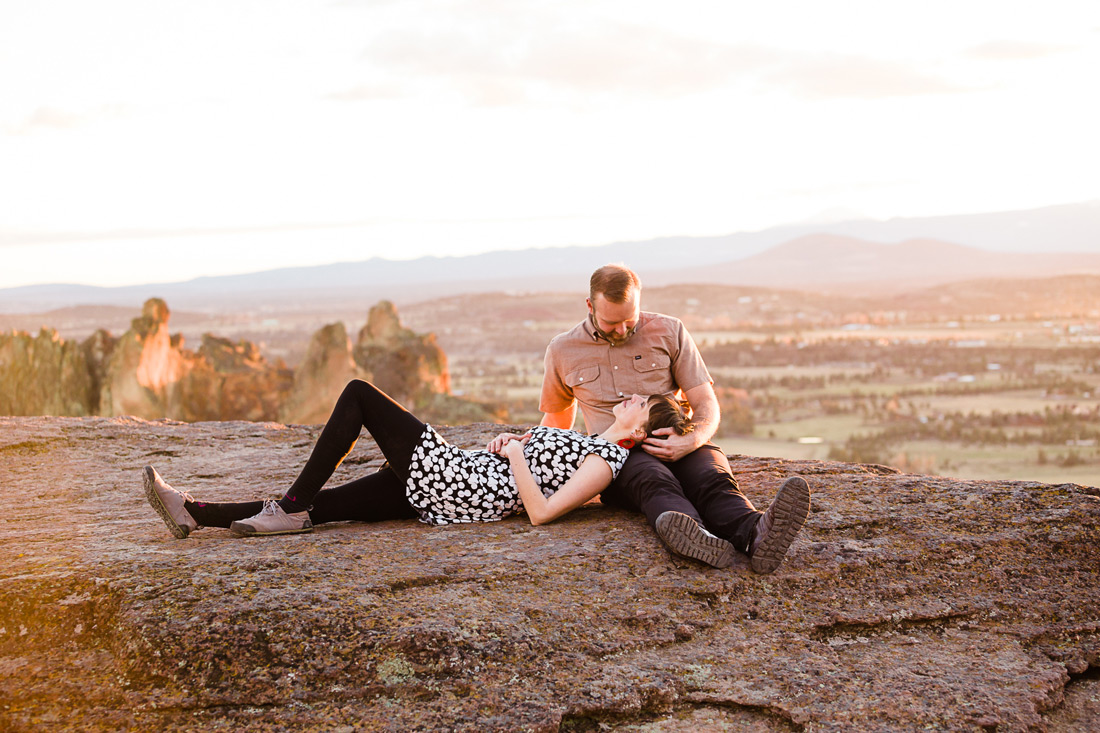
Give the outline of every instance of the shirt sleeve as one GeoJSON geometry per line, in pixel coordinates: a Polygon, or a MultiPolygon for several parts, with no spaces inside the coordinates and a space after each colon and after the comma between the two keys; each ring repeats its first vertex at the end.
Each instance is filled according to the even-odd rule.
{"type": "Polygon", "coordinates": [[[612,472],[612,481],[617,477],[629,456],[629,451],[598,436],[590,436],[582,435],[573,431],[564,431],[554,428],[543,428],[547,430],[557,430],[564,438],[572,443],[573,449],[579,456],[576,463],[578,469],[588,455],[596,455],[607,463],[612,472]]]}
{"type": "Polygon", "coordinates": [[[612,472],[612,481],[615,480],[629,456],[629,451],[617,445],[608,442],[598,437],[590,436],[586,454],[595,454],[602,458],[608,465],[612,472]]]}
{"type": "Polygon", "coordinates": [[[677,335],[677,352],[672,364],[672,374],[679,388],[685,392],[700,385],[714,383],[693,339],[682,322],[676,319],[677,335]]]}
{"type": "Polygon", "coordinates": [[[555,349],[557,339],[553,339],[547,347],[544,362],[544,376],[540,398],[539,410],[544,413],[550,414],[562,412],[575,403],[575,397],[571,389],[564,383],[559,367],[555,349]]]}

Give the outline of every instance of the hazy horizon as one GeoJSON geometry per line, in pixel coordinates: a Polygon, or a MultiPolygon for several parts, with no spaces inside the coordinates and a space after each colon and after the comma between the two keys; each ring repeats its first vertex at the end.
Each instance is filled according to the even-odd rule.
{"type": "Polygon", "coordinates": [[[808,0],[759,4],[692,0],[676,5],[618,0],[530,5],[467,0],[443,5],[431,2],[227,3],[46,0],[0,7],[0,192],[6,204],[0,216],[0,287],[63,282],[122,285],[383,257],[397,259],[757,231],[844,209],[876,220],[1005,211],[1100,200],[1100,150],[1093,142],[1100,115],[1091,102],[1092,70],[1100,66],[1100,5],[1066,1],[1010,8],[994,2],[848,3],[843,14],[808,0]]]}

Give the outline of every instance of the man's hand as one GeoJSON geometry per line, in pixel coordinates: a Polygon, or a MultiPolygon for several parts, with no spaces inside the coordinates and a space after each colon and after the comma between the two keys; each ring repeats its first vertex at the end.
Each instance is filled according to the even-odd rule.
{"type": "Polygon", "coordinates": [[[693,411],[694,430],[685,435],[677,435],[672,428],[663,428],[655,430],[641,446],[644,450],[660,460],[667,462],[674,462],[684,457],[709,441],[716,431],[720,418],[720,409],[711,383],[705,383],[687,391],[685,395],[693,411]]]}
{"type": "Polygon", "coordinates": [[[661,428],[654,431],[644,442],[641,447],[648,453],[665,462],[675,462],[697,449],[702,444],[697,441],[698,436],[693,432],[683,435],[679,435],[671,428],[661,428]]]}

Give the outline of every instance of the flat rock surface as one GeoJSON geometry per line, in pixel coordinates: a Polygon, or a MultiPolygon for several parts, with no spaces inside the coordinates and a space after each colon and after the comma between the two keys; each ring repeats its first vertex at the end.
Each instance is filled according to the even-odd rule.
{"type": "MultiPolygon", "coordinates": [[[[414,521],[324,525],[309,535],[243,540],[219,529],[201,529],[185,540],[173,539],[142,496],[140,468],[151,463],[174,485],[208,501],[274,497],[295,477],[319,428],[243,422],[189,424],[121,418],[0,418],[0,730],[571,730],[696,731],[1094,730],[1100,713],[1100,492],[1089,487],[905,475],[877,466],[733,456],[732,465],[747,496],[765,508],[785,477],[803,474],[814,492],[811,517],[782,567],[773,576],[754,575],[743,557],[725,571],[670,557],[640,516],[592,504],[549,526],[533,528],[521,517],[490,524],[431,527],[414,521]]],[[[382,457],[365,437],[338,472],[337,481],[375,469],[382,457]]],[[[440,431],[459,446],[483,445],[501,426],[479,424],[440,431]]]]}

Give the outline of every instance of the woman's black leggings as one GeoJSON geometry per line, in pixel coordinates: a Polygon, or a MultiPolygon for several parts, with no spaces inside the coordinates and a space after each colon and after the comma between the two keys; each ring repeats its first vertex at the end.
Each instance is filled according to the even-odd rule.
{"type": "MultiPolygon", "coordinates": [[[[426,425],[375,386],[362,380],[352,380],[344,389],[305,466],[279,503],[287,513],[308,510],[313,524],[347,520],[370,521],[415,517],[416,513],[408,503],[405,487],[412,455],[426,425]],[[323,486],[357,442],[363,428],[368,430],[388,462],[388,466],[377,472],[338,487],[322,491],[323,486]]],[[[201,526],[228,527],[234,521],[250,517],[262,510],[263,501],[232,503],[186,502],[187,510],[201,526]]]]}

